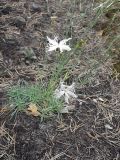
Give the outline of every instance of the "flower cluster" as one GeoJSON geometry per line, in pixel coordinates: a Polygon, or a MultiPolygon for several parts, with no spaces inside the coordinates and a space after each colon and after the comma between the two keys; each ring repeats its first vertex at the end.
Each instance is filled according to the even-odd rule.
{"type": "Polygon", "coordinates": [[[68,104],[69,104],[69,100],[72,98],[77,98],[77,95],[75,93],[75,83],[71,83],[73,84],[69,86],[68,85],[64,85],[64,83],[62,82],[60,82],[60,87],[56,89],[54,94],[56,98],[61,99],[59,98],[64,97],[65,98],[65,102],[68,104]]]}
{"type": "Polygon", "coordinates": [[[65,44],[70,40],[72,39],[70,38],[61,40],[59,43],[58,38],[58,37],[53,38],[55,39],[50,39],[48,36],[47,39],[49,43],[47,47],[47,51],[49,52],[54,51],[56,51],[56,49],[59,49],[61,53],[64,51],[69,51],[72,49],[68,46],[70,45],[65,44]]]}

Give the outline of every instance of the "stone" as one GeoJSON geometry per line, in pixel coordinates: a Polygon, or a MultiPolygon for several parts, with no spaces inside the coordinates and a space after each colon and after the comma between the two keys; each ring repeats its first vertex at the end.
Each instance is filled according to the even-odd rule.
{"type": "Polygon", "coordinates": [[[24,18],[20,16],[16,17],[16,18],[14,22],[14,25],[19,28],[21,29],[25,27],[26,26],[26,22],[24,18]]]}

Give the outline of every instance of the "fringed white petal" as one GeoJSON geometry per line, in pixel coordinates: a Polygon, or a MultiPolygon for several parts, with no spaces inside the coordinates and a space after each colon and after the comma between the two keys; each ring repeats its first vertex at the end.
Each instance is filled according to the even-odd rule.
{"type": "Polygon", "coordinates": [[[60,91],[59,89],[56,89],[54,93],[55,97],[59,99],[60,98],[64,95],[64,91],[60,91]]]}
{"type": "Polygon", "coordinates": [[[57,43],[56,38],[53,40],[48,37],[47,36],[47,40],[48,40],[50,45],[52,45],[56,46],[57,45],[58,47],[58,41],[57,43]]]}
{"type": "Polygon", "coordinates": [[[53,46],[55,45],[51,46],[53,45],[49,46],[48,51],[53,51],[57,49],[59,47],[57,46],[53,46]]]}
{"type": "Polygon", "coordinates": [[[74,83],[71,85],[70,86],[66,85],[63,84],[63,81],[61,81],[60,84],[60,88],[55,90],[55,93],[54,94],[56,98],[62,98],[60,97],[64,96],[65,102],[66,103],[70,104],[69,103],[69,100],[72,98],[77,98],[77,95],[75,94],[75,90],[74,86],[75,88],[75,83],[74,83]]]}
{"type": "Polygon", "coordinates": [[[66,50],[66,51],[70,51],[71,49],[68,45],[64,45],[60,46],[59,44],[60,51],[61,53],[66,50]]]}
{"type": "Polygon", "coordinates": [[[58,37],[53,38],[55,39],[49,39],[51,38],[47,37],[48,42],[49,42],[48,46],[48,50],[49,52],[52,51],[57,50],[55,49],[59,48],[61,53],[64,51],[69,51],[72,49],[68,46],[70,45],[66,45],[67,41],[71,40],[71,38],[65,39],[61,41],[58,43],[58,37]]]}
{"type": "Polygon", "coordinates": [[[65,93],[65,101],[68,105],[69,103],[69,98],[70,98],[68,93],[65,93]]]}
{"type": "Polygon", "coordinates": [[[73,38],[67,38],[69,39],[65,39],[59,42],[61,43],[58,44],[62,45],[66,44],[68,41],[72,39],[73,38]]]}

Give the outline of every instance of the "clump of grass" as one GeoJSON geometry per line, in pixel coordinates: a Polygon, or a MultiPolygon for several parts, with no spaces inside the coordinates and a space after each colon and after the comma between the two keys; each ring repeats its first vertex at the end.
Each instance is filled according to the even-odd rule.
{"type": "Polygon", "coordinates": [[[118,4],[120,1],[118,0],[105,0],[101,3],[100,4],[98,7],[95,8],[99,8],[103,10],[104,11],[108,10],[114,5],[118,4]]]}
{"type": "Polygon", "coordinates": [[[62,108],[63,106],[63,102],[55,98],[54,95],[55,88],[56,88],[61,76],[63,76],[63,71],[65,66],[68,62],[71,56],[61,55],[56,58],[59,60],[59,61],[57,65],[56,64],[56,69],[54,70],[48,83],[43,85],[44,84],[39,83],[31,85],[26,85],[22,86],[18,85],[14,86],[11,87],[8,92],[9,100],[9,104],[10,104],[14,107],[15,111],[15,112],[22,111],[26,110],[27,106],[31,103],[32,103],[38,106],[38,110],[41,114],[42,117],[48,116],[55,112],[59,112],[62,108]]]}
{"type": "MultiPolygon", "coordinates": [[[[94,9],[96,13],[96,17],[94,21],[93,23],[92,21],[91,27],[93,27],[96,23],[100,17],[108,13],[113,12],[113,9],[115,13],[120,11],[119,7],[120,3],[120,1],[118,0],[104,0],[104,1],[100,3],[101,4],[94,8],[94,9]]],[[[112,21],[113,21],[116,15],[116,13],[114,17],[113,15],[112,21]]]]}
{"type": "MultiPolygon", "coordinates": [[[[119,5],[120,0],[119,2],[119,0],[107,0],[102,3],[99,3],[101,4],[94,9],[95,10],[97,11],[97,16],[101,16],[100,15],[105,13],[112,9],[112,7],[115,7],[116,5],[116,9],[119,5]]],[[[118,9],[119,9],[119,8],[118,7],[118,9]]]]}
{"type": "Polygon", "coordinates": [[[21,85],[14,86],[8,91],[9,99],[9,103],[13,105],[14,106],[16,111],[22,111],[26,110],[27,106],[31,103],[36,104],[38,107],[38,109],[42,116],[50,115],[52,113],[57,112],[61,109],[63,105],[61,101],[60,101],[53,97],[53,92],[52,87],[50,90],[49,86],[47,89],[46,87],[41,85],[42,84],[36,84],[32,85],[20,86],[21,85]]]}
{"type": "Polygon", "coordinates": [[[9,103],[16,107],[19,111],[21,111],[25,109],[26,107],[30,102],[33,103],[37,104],[42,98],[41,92],[43,92],[43,89],[41,85],[37,84],[38,85],[31,85],[21,86],[19,85],[13,86],[9,89],[8,93],[9,99],[9,103]]]}

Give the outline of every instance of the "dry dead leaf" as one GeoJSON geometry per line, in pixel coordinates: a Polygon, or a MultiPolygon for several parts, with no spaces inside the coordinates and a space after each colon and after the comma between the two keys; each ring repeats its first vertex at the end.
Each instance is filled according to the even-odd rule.
{"type": "Polygon", "coordinates": [[[98,36],[103,36],[104,30],[99,30],[101,31],[97,31],[96,34],[98,36]]]}
{"type": "Polygon", "coordinates": [[[28,108],[27,109],[26,114],[28,115],[39,116],[40,114],[40,112],[39,112],[37,107],[36,104],[30,103],[28,108]]]}
{"type": "Polygon", "coordinates": [[[6,107],[2,107],[4,108],[0,107],[1,109],[0,108],[0,113],[3,113],[8,111],[10,110],[6,107]]]}
{"type": "Polygon", "coordinates": [[[114,128],[108,124],[105,124],[105,128],[112,130],[114,128]]]}
{"type": "Polygon", "coordinates": [[[97,99],[102,102],[104,102],[104,99],[100,97],[97,99]]]}
{"type": "Polygon", "coordinates": [[[71,111],[75,109],[75,105],[67,105],[62,109],[61,109],[60,113],[69,113],[69,111],[71,111]]]}
{"type": "Polygon", "coordinates": [[[49,17],[53,20],[55,20],[59,18],[56,16],[53,16],[49,17]]]}
{"type": "Polygon", "coordinates": [[[96,103],[97,103],[97,99],[93,99],[93,102],[96,103]]]}

